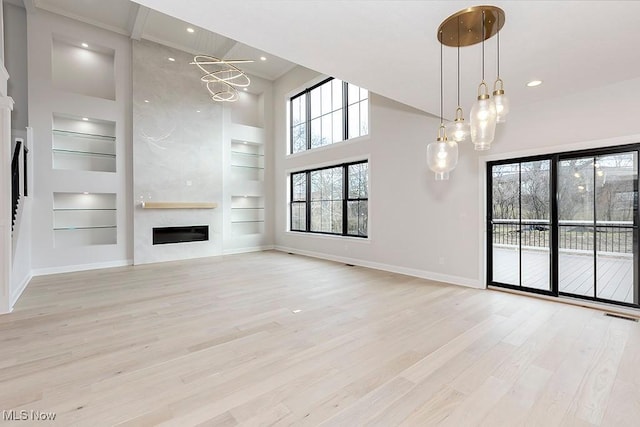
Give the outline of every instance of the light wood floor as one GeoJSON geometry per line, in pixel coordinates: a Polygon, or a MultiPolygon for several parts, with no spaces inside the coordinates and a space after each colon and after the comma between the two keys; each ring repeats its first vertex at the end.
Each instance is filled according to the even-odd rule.
{"type": "Polygon", "coordinates": [[[0,410],[22,409],[57,412],[56,425],[190,425],[232,426],[236,425],[429,426],[605,425],[634,426],[640,421],[640,324],[608,317],[599,311],[493,291],[462,288],[404,276],[275,252],[267,252],[209,259],[66,274],[34,278],[12,314],[0,317],[0,410]]]}

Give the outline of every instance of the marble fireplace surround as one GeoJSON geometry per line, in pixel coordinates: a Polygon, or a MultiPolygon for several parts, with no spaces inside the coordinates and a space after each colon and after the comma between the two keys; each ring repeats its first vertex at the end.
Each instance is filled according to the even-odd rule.
{"type": "Polygon", "coordinates": [[[134,264],[140,264],[218,255],[222,254],[222,211],[215,208],[223,197],[223,112],[221,104],[212,102],[201,84],[199,70],[189,63],[193,58],[191,54],[145,40],[133,42],[133,138],[134,242],[134,264]],[[190,226],[205,225],[209,227],[209,240],[174,244],[153,245],[153,228],[190,226]],[[169,56],[176,61],[168,61],[169,56]]]}

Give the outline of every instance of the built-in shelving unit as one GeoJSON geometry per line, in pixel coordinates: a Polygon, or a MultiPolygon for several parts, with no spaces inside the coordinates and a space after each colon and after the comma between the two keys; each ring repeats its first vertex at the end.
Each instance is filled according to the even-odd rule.
{"type": "Polygon", "coordinates": [[[262,128],[245,125],[233,124],[231,134],[235,136],[230,139],[230,183],[227,215],[229,226],[229,238],[226,248],[230,251],[240,251],[258,248],[264,245],[265,231],[265,204],[264,189],[265,167],[264,132],[262,128]]]}
{"type": "Polygon", "coordinates": [[[237,180],[264,181],[264,153],[262,144],[253,142],[232,140],[231,145],[231,168],[232,178],[237,180]]]}
{"type": "Polygon", "coordinates": [[[115,123],[102,120],[76,117],[54,113],[53,119],[52,142],[52,157],[54,169],[105,172],[116,172],[116,150],[115,123]]]}
{"type": "Polygon", "coordinates": [[[241,235],[260,234],[264,232],[264,198],[261,196],[232,196],[231,205],[231,222],[233,235],[241,235]]]}
{"type": "Polygon", "coordinates": [[[117,239],[116,202],[116,195],[112,193],[60,193],[53,193],[53,220],[54,242],[55,247],[63,247],[89,245],[96,245],[115,244],[117,239]]]}

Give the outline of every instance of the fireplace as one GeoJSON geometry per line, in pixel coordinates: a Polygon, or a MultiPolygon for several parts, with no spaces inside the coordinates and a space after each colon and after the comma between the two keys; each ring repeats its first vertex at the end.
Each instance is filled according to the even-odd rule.
{"type": "Polygon", "coordinates": [[[163,227],[153,228],[153,245],[190,242],[203,241],[209,241],[209,225],[195,225],[193,226],[169,227],[163,227]]]}

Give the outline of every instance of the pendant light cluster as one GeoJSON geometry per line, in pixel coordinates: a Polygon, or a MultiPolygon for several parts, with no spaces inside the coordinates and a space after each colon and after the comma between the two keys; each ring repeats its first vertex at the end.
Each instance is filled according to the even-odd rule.
{"type": "Polygon", "coordinates": [[[436,175],[436,180],[447,180],[450,171],[454,169],[457,163],[458,151],[457,143],[471,139],[476,150],[489,150],[495,136],[496,124],[504,122],[509,110],[509,103],[504,91],[504,85],[500,75],[500,45],[499,32],[504,24],[505,16],[503,9],[493,6],[479,6],[461,10],[448,18],[439,26],[437,36],[441,45],[440,68],[441,77],[440,82],[441,90],[440,97],[441,121],[437,139],[427,147],[427,162],[430,168],[436,175]],[[478,87],[477,100],[471,108],[469,124],[465,120],[460,101],[460,47],[469,46],[482,43],[482,80],[478,87]],[[457,48],[457,105],[454,120],[445,126],[442,116],[443,97],[442,56],[443,45],[457,48]],[[491,97],[484,73],[485,55],[485,40],[497,34],[497,76],[491,97]],[[446,150],[443,143],[448,144],[446,150]]]}
{"type": "Polygon", "coordinates": [[[449,140],[446,134],[446,128],[444,124],[443,113],[443,46],[441,42],[440,49],[440,124],[436,141],[429,144],[427,148],[427,160],[429,168],[435,172],[436,180],[448,180],[450,171],[456,167],[458,159],[458,143],[454,140],[449,140]]]}

